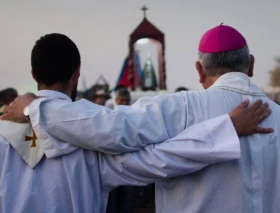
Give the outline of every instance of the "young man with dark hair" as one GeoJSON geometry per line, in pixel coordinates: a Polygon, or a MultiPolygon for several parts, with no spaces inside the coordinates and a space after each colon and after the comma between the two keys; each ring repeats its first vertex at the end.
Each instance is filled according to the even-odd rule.
{"type": "Polygon", "coordinates": [[[80,54],[77,47],[74,42],[67,37],[61,34],[49,34],[40,38],[36,43],[32,51],[31,56],[32,75],[34,79],[38,84],[38,89],[41,90],[47,89],[51,87],[55,90],[60,91],[70,96],[72,100],[75,100],[76,95],[77,91],[77,80],[80,75],[80,69],[81,61],[80,54]],[[68,90],[73,87],[72,91],[68,90]],[[74,83],[76,85],[69,86],[74,83]],[[70,79],[73,77],[72,82],[70,79]]]}
{"type": "Polygon", "coordinates": [[[31,56],[31,63],[33,76],[39,84],[41,83],[49,85],[59,82],[65,82],[71,78],[74,73],[80,68],[81,62],[80,54],[77,47],[74,42],[67,37],[61,34],[49,34],[40,38],[36,43],[32,51],[31,56]]]}

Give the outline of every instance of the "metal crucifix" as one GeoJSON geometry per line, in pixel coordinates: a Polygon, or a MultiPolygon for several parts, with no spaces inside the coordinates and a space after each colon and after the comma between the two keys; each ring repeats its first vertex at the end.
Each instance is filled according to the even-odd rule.
{"type": "Polygon", "coordinates": [[[143,10],[144,16],[145,19],[146,17],[146,12],[148,9],[144,4],[143,7],[140,9],[143,10]]]}

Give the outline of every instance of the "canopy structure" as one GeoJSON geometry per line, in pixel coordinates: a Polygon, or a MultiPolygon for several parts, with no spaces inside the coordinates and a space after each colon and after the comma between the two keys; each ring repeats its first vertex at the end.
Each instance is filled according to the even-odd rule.
{"type": "Polygon", "coordinates": [[[152,39],[150,40],[156,41],[162,45],[159,46],[161,46],[158,57],[159,61],[159,89],[162,90],[166,90],[166,80],[165,59],[165,42],[164,33],[162,32],[149,21],[146,17],[146,12],[148,9],[145,5],[140,9],[144,12],[144,17],[142,21],[134,31],[130,34],[129,49],[128,61],[129,77],[130,87],[133,92],[137,86],[137,79],[135,79],[135,66],[137,66],[135,63],[134,56],[135,52],[134,48],[134,44],[139,40],[145,38],[152,39]]]}

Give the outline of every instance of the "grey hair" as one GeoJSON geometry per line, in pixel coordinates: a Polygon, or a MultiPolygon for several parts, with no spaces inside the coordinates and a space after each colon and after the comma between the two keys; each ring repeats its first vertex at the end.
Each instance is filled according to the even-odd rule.
{"type": "Polygon", "coordinates": [[[230,72],[241,72],[247,74],[249,70],[250,66],[250,55],[248,46],[246,45],[245,47],[235,50],[226,52],[216,53],[204,53],[200,52],[198,53],[199,59],[198,59],[207,75],[210,76],[217,76],[230,72]]]}

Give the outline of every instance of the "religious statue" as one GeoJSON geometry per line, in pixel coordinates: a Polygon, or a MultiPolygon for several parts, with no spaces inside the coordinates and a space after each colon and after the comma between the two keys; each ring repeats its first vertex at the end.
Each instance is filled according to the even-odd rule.
{"type": "Polygon", "coordinates": [[[141,79],[141,88],[143,91],[152,90],[156,90],[157,88],[157,83],[156,76],[152,62],[151,58],[149,56],[146,60],[144,68],[142,72],[141,79]]]}

